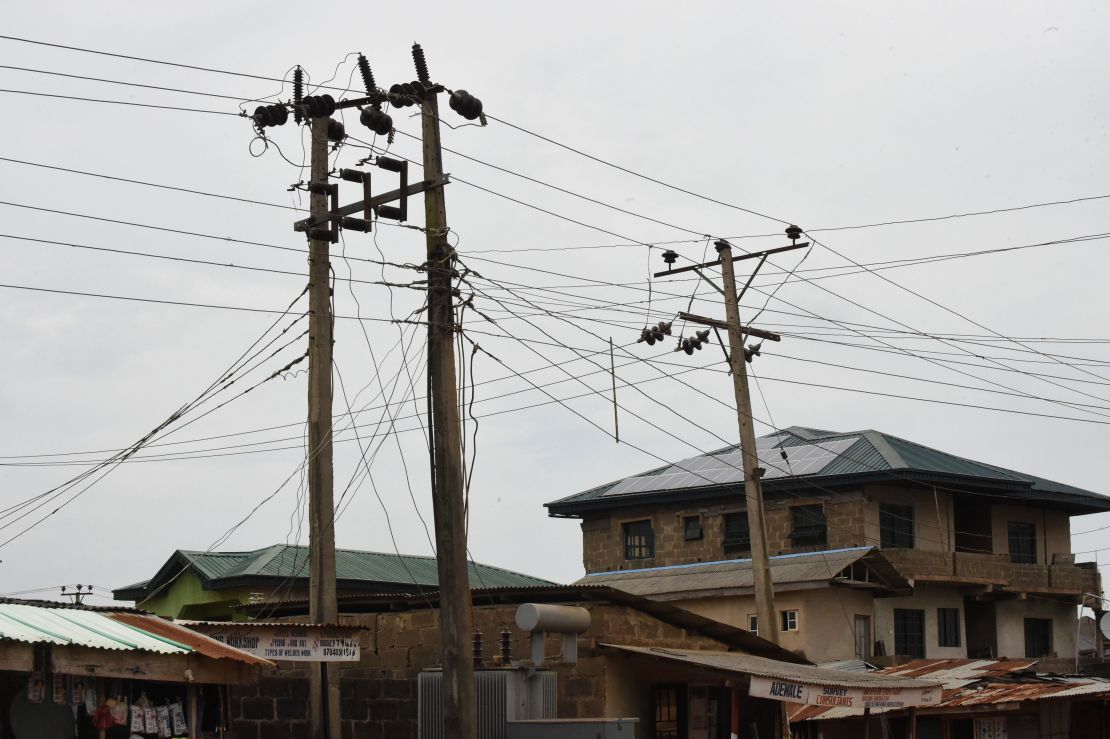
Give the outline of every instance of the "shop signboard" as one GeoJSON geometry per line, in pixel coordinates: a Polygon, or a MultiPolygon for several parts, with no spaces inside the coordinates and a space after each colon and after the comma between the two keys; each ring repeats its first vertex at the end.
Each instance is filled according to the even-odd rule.
{"type": "Polygon", "coordinates": [[[231,626],[210,623],[191,625],[194,629],[229,646],[269,660],[319,662],[357,662],[361,658],[357,629],[312,626],[286,625],[257,625],[247,624],[231,626]]]}
{"type": "Polygon", "coordinates": [[[749,695],[756,697],[807,705],[853,709],[897,709],[938,704],[941,697],[941,688],[934,688],[860,687],[848,687],[811,684],[781,679],[752,676],[750,684],[749,695]]]}

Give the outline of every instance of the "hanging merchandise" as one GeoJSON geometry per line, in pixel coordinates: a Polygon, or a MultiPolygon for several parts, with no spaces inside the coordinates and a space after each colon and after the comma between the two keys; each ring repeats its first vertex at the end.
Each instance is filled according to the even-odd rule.
{"type": "Polygon", "coordinates": [[[159,736],[164,739],[168,739],[172,736],[171,725],[170,710],[168,706],[160,706],[156,709],[158,720],[159,736]]]}
{"type": "Polygon", "coordinates": [[[170,712],[172,716],[172,724],[173,732],[174,736],[187,734],[188,729],[182,704],[178,701],[170,705],[170,712]]]}
{"type": "Polygon", "coordinates": [[[52,683],[53,697],[53,702],[57,704],[64,705],[66,702],[66,693],[65,676],[58,674],[54,674],[52,683]]]}
{"type": "Polygon", "coordinates": [[[144,707],[144,724],[145,722],[144,732],[151,734],[159,734],[157,713],[153,706],[149,705],[149,700],[144,707]]]}
{"type": "Polygon", "coordinates": [[[143,712],[143,708],[137,703],[132,705],[131,710],[131,714],[130,731],[134,733],[141,733],[145,731],[145,724],[143,712]]]}
{"type": "Polygon", "coordinates": [[[44,701],[45,686],[44,675],[40,672],[32,672],[28,678],[27,699],[28,703],[40,703],[44,701]]]}
{"type": "Polygon", "coordinates": [[[106,705],[109,709],[115,726],[125,726],[128,722],[128,705],[126,700],[121,694],[118,698],[106,700],[106,705]]]}
{"type": "Polygon", "coordinates": [[[92,715],[92,723],[94,727],[99,730],[105,730],[114,727],[116,723],[112,710],[106,703],[97,708],[92,715]]]}

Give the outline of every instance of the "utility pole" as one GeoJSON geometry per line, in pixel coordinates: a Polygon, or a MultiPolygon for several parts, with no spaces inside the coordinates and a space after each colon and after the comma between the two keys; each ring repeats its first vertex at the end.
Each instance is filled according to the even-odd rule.
{"type": "MultiPolygon", "coordinates": [[[[443,666],[444,736],[461,739],[477,739],[476,698],[471,654],[467,653],[473,631],[467,552],[462,449],[455,358],[455,324],[452,303],[455,256],[449,242],[443,188],[425,190],[425,211],[428,287],[428,364],[433,447],[432,476],[433,507],[437,557],[443,666]]],[[[413,55],[420,81],[427,92],[422,103],[422,129],[424,181],[436,181],[443,177],[437,86],[432,87],[421,47],[414,44],[413,55]]]]}
{"type": "MultiPolygon", "coordinates": [[[[308,382],[308,476],[310,529],[309,578],[310,619],[312,623],[336,624],[338,620],[336,577],[333,490],[332,408],[332,375],[333,321],[330,282],[330,240],[326,228],[309,231],[309,359],[308,382]]],[[[321,662],[311,671],[310,702],[311,739],[339,739],[339,686],[330,662],[321,662]]],[[[332,121],[329,116],[311,119],[311,158],[310,207],[311,217],[316,220],[329,213],[328,192],[328,129],[332,121]]]]}
{"type": "Polygon", "coordinates": [[[742,337],[731,245],[723,240],[715,243],[721,261],[729,350],[729,362],[737,411],[746,503],[754,578],[756,610],[760,635],[774,643],[779,644],[779,631],[774,604],[773,586],[771,580],[761,485],[760,478],[763,472],[759,465],[754,431],[746,366],[745,350],[742,337]]]}
{"type": "MultiPolygon", "coordinates": [[[[754,590],[759,636],[779,645],[779,632],[769,560],[761,481],[765,470],[760,467],[753,421],[746,364],[759,354],[759,347],[745,348],[744,343],[746,336],[757,336],[773,341],[780,341],[782,336],[741,324],[739,312],[739,301],[770,254],[806,247],[808,243],[796,243],[802,229],[791,225],[786,232],[793,243],[789,246],[733,257],[731,244],[724,240],[714,242],[719,257],[717,261],[672,269],[679,255],[670,249],[663,254],[668,270],[654,274],[657,278],[692,271],[722,294],[725,304],[726,321],[680,312],[679,317],[687,321],[727,331],[729,350],[727,354],[736,405],[754,581],[754,590]],[[754,258],[760,259],[743,288],[737,293],[734,262],[754,258]],[[723,287],[719,286],[702,271],[711,266],[721,266],[723,287]]],[[[697,333],[696,339],[679,337],[679,348],[690,354],[708,339],[708,331],[697,333]]],[[[662,323],[657,327],[644,329],[640,339],[652,344],[670,331],[670,324],[662,323]]],[[[779,724],[781,738],[790,739],[788,704],[782,703],[779,724]]],[[[739,731],[740,718],[735,703],[732,721],[733,732],[739,731]]]]}
{"type": "MultiPolygon", "coordinates": [[[[462,739],[477,739],[475,687],[469,649],[472,627],[466,532],[460,412],[456,390],[453,304],[454,255],[449,243],[443,189],[450,179],[443,173],[437,95],[446,88],[431,82],[421,48],[413,44],[418,81],[393,84],[386,93],[375,82],[368,60],[360,54],[357,62],[367,95],[337,100],[326,94],[303,97],[303,70],[295,68],[293,101],[258,106],[250,118],[259,137],[267,139],[267,129],[285,125],[291,114],[298,125],[307,120],[311,126],[310,217],[295,221],[293,230],[307,233],[309,240],[309,365],[310,617],[314,623],[337,623],[332,451],[332,313],[329,258],[330,244],[338,242],[340,229],[370,233],[374,219],[408,220],[407,197],[425,192],[427,247],[430,411],[433,448],[431,473],[439,581],[443,659],[445,736],[462,739]],[[381,109],[386,102],[397,108],[420,105],[422,109],[424,180],[410,184],[407,161],[381,155],[374,157],[375,168],[399,174],[399,188],[375,195],[371,191],[371,172],[343,167],[337,174],[340,180],[361,185],[363,199],[339,206],[339,185],[329,184],[328,142],[345,139],[344,126],[330,117],[339,109],[359,108],[359,122],[380,136],[393,136],[392,118],[381,109]]],[[[338,673],[326,662],[312,672],[310,711],[312,739],[340,739],[338,673]]],[[[449,106],[464,119],[485,121],[480,100],[462,89],[451,92],[449,106]]]]}

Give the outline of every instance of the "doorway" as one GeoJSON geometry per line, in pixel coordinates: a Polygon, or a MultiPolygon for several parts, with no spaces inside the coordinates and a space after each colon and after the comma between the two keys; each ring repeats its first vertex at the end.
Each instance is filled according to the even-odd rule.
{"type": "Polygon", "coordinates": [[[956,552],[987,554],[993,553],[993,535],[990,504],[969,496],[960,495],[955,497],[954,513],[955,547],[956,552]]]}
{"type": "Polygon", "coordinates": [[[994,659],[997,655],[997,626],[996,603],[977,600],[973,597],[969,596],[964,598],[964,606],[967,648],[967,657],[975,659],[994,659]]]}
{"type": "Polygon", "coordinates": [[[855,653],[856,659],[866,661],[871,658],[872,645],[871,636],[871,620],[870,616],[858,614],[854,616],[854,631],[855,653]]]}

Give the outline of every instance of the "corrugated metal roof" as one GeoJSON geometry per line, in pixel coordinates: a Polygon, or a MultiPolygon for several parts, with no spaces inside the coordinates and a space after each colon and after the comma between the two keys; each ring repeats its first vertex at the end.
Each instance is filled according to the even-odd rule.
{"type": "Polygon", "coordinates": [[[16,604],[0,604],[0,638],[32,643],[47,643],[59,645],[68,645],[72,644],[101,649],[122,650],[134,649],[167,654],[190,652],[187,646],[159,636],[153,635],[112,619],[108,613],[84,611],[16,604]]]}
{"type": "MultiPolygon", "coordinates": [[[[182,567],[194,569],[209,590],[281,582],[291,579],[308,581],[308,547],[281,544],[247,552],[205,552],[178,550],[150,580],[113,591],[119,600],[141,600],[154,590],[175,577],[182,567]]],[[[435,557],[341,549],[336,551],[336,575],[341,585],[390,584],[402,587],[436,587],[438,583],[437,563],[435,557]]],[[[470,562],[470,577],[473,587],[492,587],[538,585],[552,585],[549,581],[494,566],[470,562]]]]}
{"type": "MultiPolygon", "coordinates": [[[[955,707],[993,705],[1035,700],[1054,699],[1082,696],[1099,696],[1110,697],[1110,680],[1094,677],[1035,675],[1028,671],[1036,664],[1036,660],[984,660],[955,659],[951,660],[917,660],[901,665],[880,670],[877,674],[904,677],[908,676],[943,680],[943,698],[932,710],[949,710],[955,707]]],[[[861,715],[861,709],[829,708],[814,706],[802,706],[791,712],[791,722],[810,720],[830,720],[861,715]]],[[[873,708],[872,713],[901,710],[873,708]]],[[[925,712],[930,709],[918,709],[925,712]]]]}
{"type": "Polygon", "coordinates": [[[604,643],[602,647],[652,658],[684,663],[719,671],[792,681],[811,685],[854,688],[926,689],[940,687],[940,680],[921,680],[885,675],[879,672],[872,673],[829,669],[809,665],[793,664],[737,652],[679,649],[656,647],[640,647],[604,643]]]}
{"type": "Polygon", "coordinates": [[[273,665],[269,661],[246,652],[231,647],[206,635],[193,630],[184,625],[172,622],[153,615],[126,613],[108,614],[111,619],[183,646],[189,650],[214,659],[228,659],[263,666],[273,665]]]}
{"type": "MultiPolygon", "coordinates": [[[[1084,489],[969,459],[874,430],[834,432],[795,426],[760,438],[773,440],[775,447],[786,448],[855,439],[853,445],[841,452],[822,468],[806,475],[774,477],[762,481],[765,492],[796,487],[799,482],[818,481],[822,484],[865,477],[894,482],[923,479],[962,481],[966,484],[994,489],[1016,498],[1061,502],[1088,512],[1110,510],[1110,497],[1084,489]]],[[[545,504],[553,515],[572,515],[591,507],[611,507],[636,504],[648,499],[686,494],[692,496],[717,496],[742,489],[734,483],[715,485],[700,485],[695,488],[656,490],[606,497],[608,492],[625,481],[659,472],[663,467],[606,484],[545,504]]],[[[702,456],[706,458],[736,450],[733,445],[702,456]]],[[[687,468],[696,468],[700,458],[687,461],[687,468]]]]}
{"type": "MultiPolygon", "coordinates": [[[[705,617],[667,603],[655,601],[604,585],[583,585],[579,584],[475,589],[471,590],[473,607],[500,606],[530,602],[584,605],[588,608],[593,603],[622,606],[637,610],[665,623],[709,637],[728,647],[786,662],[806,663],[805,659],[746,630],[705,617]]],[[[347,595],[339,598],[340,612],[344,614],[386,612],[439,607],[439,593],[433,590],[420,593],[388,593],[347,595]]],[[[263,613],[270,617],[306,615],[310,605],[304,598],[293,601],[267,602],[240,606],[237,610],[243,613],[263,613]]]]}
{"type": "MultiPolygon", "coordinates": [[[[751,559],[732,560],[586,574],[577,584],[605,585],[643,596],[679,595],[704,591],[725,591],[754,587],[754,576],[751,559]]],[[[866,557],[875,549],[869,546],[845,549],[774,556],[769,558],[772,580],[775,585],[799,584],[830,581],[846,568],[866,557]]]]}

